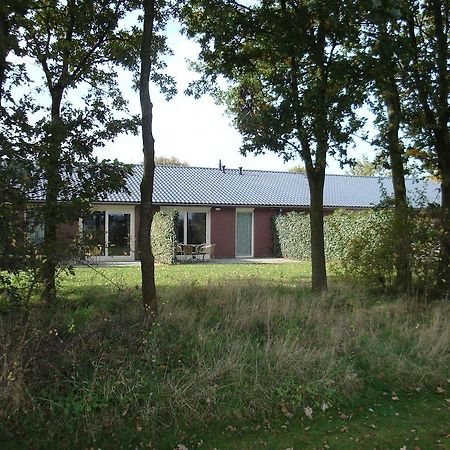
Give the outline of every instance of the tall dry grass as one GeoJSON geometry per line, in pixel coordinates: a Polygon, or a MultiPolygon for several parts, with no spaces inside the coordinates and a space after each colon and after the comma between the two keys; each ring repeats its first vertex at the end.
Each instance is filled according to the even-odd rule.
{"type": "Polygon", "coordinates": [[[28,334],[26,350],[13,344],[13,316],[0,321],[1,388],[0,403],[11,418],[19,408],[45,412],[46,417],[55,417],[55,428],[62,425],[56,419],[64,411],[76,424],[94,434],[106,426],[113,428],[129,419],[158,432],[164,429],[217,421],[227,423],[276,415],[301,413],[306,405],[316,410],[323,404],[341,404],[373,389],[384,390],[435,389],[449,378],[450,356],[449,302],[426,305],[409,298],[391,299],[366,298],[365,294],[340,289],[315,297],[302,290],[291,290],[249,281],[241,284],[229,283],[168,289],[161,299],[161,312],[155,327],[149,331],[140,329],[139,305],[131,295],[118,295],[113,307],[97,310],[73,330],[73,319],[78,307],[71,305],[54,312],[53,318],[39,316],[43,311],[36,312],[32,330],[28,334]],[[13,361],[27,361],[21,368],[20,385],[8,378],[13,361]],[[18,396],[17,389],[28,395],[18,396]]]}

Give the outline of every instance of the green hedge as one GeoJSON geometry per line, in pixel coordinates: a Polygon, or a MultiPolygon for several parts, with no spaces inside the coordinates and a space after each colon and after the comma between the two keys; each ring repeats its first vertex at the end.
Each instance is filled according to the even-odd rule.
{"type": "Polygon", "coordinates": [[[169,264],[173,264],[176,258],[175,253],[175,249],[177,241],[176,232],[176,225],[178,217],[178,213],[175,210],[169,213],[165,212],[156,212],[153,217],[151,233],[152,250],[156,263],[169,264]]]}
{"type": "MultiPolygon", "coordinates": [[[[388,210],[369,210],[353,212],[338,210],[332,214],[324,217],[324,228],[325,252],[327,260],[336,260],[345,257],[349,249],[348,244],[356,238],[360,238],[365,241],[376,241],[382,231],[391,221],[392,213],[388,210]]],[[[309,214],[305,212],[290,212],[286,214],[275,216],[273,222],[274,244],[274,252],[276,256],[301,260],[309,260],[311,252],[310,241],[310,231],[309,214]]]]}
{"type": "MultiPolygon", "coordinates": [[[[393,210],[384,208],[354,212],[339,210],[330,215],[324,217],[324,232],[325,254],[328,262],[332,262],[334,271],[350,279],[377,287],[387,288],[393,285],[395,277],[395,263],[397,256],[402,249],[399,245],[399,233],[394,225],[395,217],[393,210]]],[[[413,288],[429,292],[433,291],[438,271],[440,244],[442,240],[442,227],[439,220],[432,220],[435,216],[432,211],[411,209],[408,213],[408,223],[405,230],[400,233],[411,242],[408,258],[412,276],[413,288]]],[[[310,260],[310,234],[309,215],[304,213],[292,212],[274,217],[273,225],[274,239],[274,251],[277,256],[293,259],[310,260]]]]}

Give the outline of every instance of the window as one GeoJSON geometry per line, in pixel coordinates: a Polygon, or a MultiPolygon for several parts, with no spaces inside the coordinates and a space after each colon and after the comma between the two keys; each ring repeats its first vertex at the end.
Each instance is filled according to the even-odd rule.
{"type": "MultiPolygon", "coordinates": [[[[177,209],[178,213],[178,220],[176,227],[177,238],[178,242],[188,244],[200,244],[209,243],[210,237],[209,209],[192,207],[188,209],[177,209]]],[[[173,209],[168,207],[167,208],[163,208],[163,210],[173,209]]]]}
{"type": "Polygon", "coordinates": [[[206,243],[206,213],[200,212],[187,212],[187,244],[199,244],[206,243]]]}
{"type": "Polygon", "coordinates": [[[83,232],[86,243],[89,249],[88,254],[90,256],[105,256],[105,211],[93,211],[87,218],[83,220],[83,232]]]}
{"type": "Polygon", "coordinates": [[[41,215],[35,210],[26,210],[26,227],[28,235],[29,241],[34,245],[41,245],[44,240],[44,226],[41,215]]]}

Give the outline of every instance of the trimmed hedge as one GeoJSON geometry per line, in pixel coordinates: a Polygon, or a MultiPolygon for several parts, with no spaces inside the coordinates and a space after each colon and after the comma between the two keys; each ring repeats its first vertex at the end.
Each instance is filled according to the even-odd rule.
{"type": "Polygon", "coordinates": [[[176,226],[178,215],[177,211],[173,210],[172,212],[156,212],[153,217],[151,236],[152,250],[156,263],[167,264],[173,264],[176,258],[175,254],[176,242],[177,244],[176,226]]]}
{"type": "MultiPolygon", "coordinates": [[[[392,221],[392,212],[388,210],[370,210],[353,212],[338,210],[332,214],[324,217],[324,234],[325,252],[327,260],[335,260],[343,258],[347,254],[349,242],[358,237],[367,241],[376,239],[379,234],[386,235],[381,231],[392,221]]],[[[309,214],[305,212],[290,212],[286,214],[275,216],[273,222],[274,250],[275,256],[301,260],[309,260],[311,252],[310,239],[310,229],[309,214]]]]}
{"type": "MultiPolygon", "coordinates": [[[[395,264],[397,253],[402,250],[398,247],[399,237],[394,226],[395,215],[393,209],[375,209],[353,212],[339,210],[330,215],[324,217],[324,238],[326,259],[332,262],[336,272],[350,279],[361,281],[372,286],[388,288],[393,285],[395,274],[395,264]]],[[[442,229],[438,220],[433,220],[433,214],[424,210],[410,210],[407,229],[403,231],[411,243],[409,258],[409,264],[413,279],[413,288],[431,290],[435,282],[439,258],[442,229]]],[[[274,244],[274,253],[278,256],[293,259],[310,260],[310,234],[309,215],[305,213],[290,212],[284,215],[275,216],[273,222],[274,244]]]]}

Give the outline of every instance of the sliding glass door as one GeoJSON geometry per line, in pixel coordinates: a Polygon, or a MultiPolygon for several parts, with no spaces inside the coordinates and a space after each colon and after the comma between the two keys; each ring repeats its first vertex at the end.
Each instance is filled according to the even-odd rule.
{"type": "Polygon", "coordinates": [[[111,207],[111,210],[97,211],[93,211],[90,216],[84,219],[82,223],[84,239],[88,248],[88,256],[98,260],[130,260],[134,259],[134,211],[120,211],[115,207],[111,207]]]}

